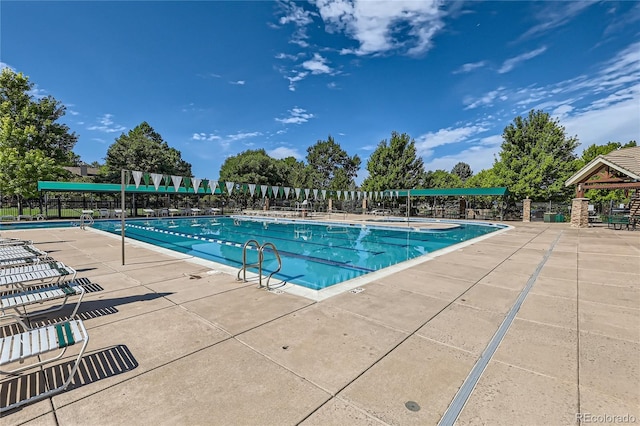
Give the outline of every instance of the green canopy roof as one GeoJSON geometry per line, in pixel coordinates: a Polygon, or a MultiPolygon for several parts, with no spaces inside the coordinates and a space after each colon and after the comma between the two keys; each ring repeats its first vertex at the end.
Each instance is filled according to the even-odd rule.
{"type": "MultiPolygon", "coordinates": [[[[78,182],[65,182],[43,181],[38,181],[38,191],[68,192],[84,192],[101,193],[99,192],[116,193],[121,192],[121,184],[115,184],[96,183],[78,182]]],[[[160,185],[157,191],[153,185],[148,186],[141,184],[138,188],[133,184],[125,185],[125,192],[130,193],[182,194],[195,193],[192,186],[188,190],[184,186],[180,186],[177,191],[171,186],[160,185]]],[[[211,194],[211,190],[208,188],[198,187],[198,194],[204,195],[211,194]]],[[[215,194],[220,194],[220,188],[217,186],[215,194]]]]}
{"type": "Polygon", "coordinates": [[[407,192],[411,196],[504,196],[509,195],[508,189],[505,187],[490,187],[486,188],[458,188],[436,189],[423,189],[399,190],[397,191],[399,196],[407,196],[407,192]]]}
{"type": "MultiPolygon", "coordinates": [[[[412,196],[505,196],[509,194],[507,187],[490,187],[488,188],[465,188],[393,190],[383,191],[388,196],[392,196],[397,195],[402,197],[406,197],[408,193],[412,196]]],[[[121,184],[115,184],[96,183],[78,182],[68,182],[38,181],[38,191],[67,192],[112,193],[121,192],[121,184]]],[[[195,194],[193,186],[187,188],[181,185],[176,192],[174,185],[160,185],[157,190],[153,184],[147,185],[143,183],[137,187],[133,184],[129,184],[125,185],[125,192],[130,193],[180,194],[195,194]]],[[[198,186],[198,194],[203,195],[211,194],[211,189],[207,184],[206,188],[202,186],[198,186]]],[[[215,194],[222,194],[220,186],[216,186],[215,194]]]]}

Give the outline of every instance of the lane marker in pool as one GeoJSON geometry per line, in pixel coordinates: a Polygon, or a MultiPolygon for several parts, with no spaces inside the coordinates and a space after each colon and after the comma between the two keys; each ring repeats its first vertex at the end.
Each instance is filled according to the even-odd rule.
{"type": "MultiPolygon", "coordinates": [[[[130,224],[126,224],[127,227],[153,232],[186,238],[199,239],[208,242],[222,245],[231,246],[239,248],[244,248],[243,244],[217,239],[211,239],[178,232],[164,230],[153,227],[130,224]]],[[[372,272],[377,270],[343,262],[339,262],[329,259],[318,258],[287,251],[281,250],[279,252],[284,255],[291,257],[311,260],[320,263],[356,270],[367,272],[372,272]]],[[[247,250],[258,250],[253,246],[248,246],[247,250]]]]}
{"type": "Polygon", "coordinates": [[[550,256],[556,244],[559,240],[563,233],[562,230],[545,253],[542,259],[529,279],[505,318],[460,388],[444,414],[440,420],[437,426],[453,426],[487,366],[514,320],[516,315],[543,267],[550,256]]]}
{"type": "MultiPolygon", "coordinates": [[[[159,233],[180,237],[185,238],[200,240],[202,241],[241,248],[243,247],[243,244],[231,242],[223,240],[217,239],[213,239],[204,237],[200,237],[180,232],[176,232],[157,228],[153,227],[130,224],[126,224],[126,227],[159,233]]],[[[252,250],[256,250],[256,247],[250,246],[246,249],[252,250]]]]}

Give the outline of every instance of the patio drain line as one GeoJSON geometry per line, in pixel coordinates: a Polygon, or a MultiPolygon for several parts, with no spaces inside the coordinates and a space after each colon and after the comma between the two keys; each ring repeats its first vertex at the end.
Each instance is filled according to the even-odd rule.
{"type": "Polygon", "coordinates": [[[505,336],[521,306],[558,241],[562,235],[562,230],[544,254],[543,258],[536,268],[500,326],[483,352],[460,388],[438,424],[438,426],[453,426],[487,366],[505,336]]]}

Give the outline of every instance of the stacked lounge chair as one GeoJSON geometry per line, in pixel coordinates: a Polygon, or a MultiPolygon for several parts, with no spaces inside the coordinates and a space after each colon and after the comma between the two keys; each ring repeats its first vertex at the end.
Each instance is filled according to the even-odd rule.
{"type": "Polygon", "coordinates": [[[69,373],[61,385],[0,408],[0,413],[49,397],[66,389],[71,382],[86,348],[89,337],[82,320],[75,318],[85,292],[84,287],[76,281],[76,270],[49,257],[47,253],[37,248],[27,241],[11,240],[11,244],[0,244],[0,317],[3,333],[0,338],[0,374],[13,376],[60,359],[71,345],[81,345],[79,352],[69,373]],[[72,295],[79,297],[68,319],[32,329],[25,320],[29,317],[41,315],[62,309],[72,295]],[[30,311],[31,306],[58,300],[62,299],[61,303],[45,309],[30,311]],[[23,330],[15,334],[9,334],[19,328],[23,330]]]}

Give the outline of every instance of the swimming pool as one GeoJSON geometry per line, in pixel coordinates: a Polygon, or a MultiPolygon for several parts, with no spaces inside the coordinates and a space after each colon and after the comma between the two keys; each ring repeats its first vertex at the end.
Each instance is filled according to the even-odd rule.
{"type": "MultiPolygon", "coordinates": [[[[435,228],[399,227],[307,221],[240,217],[234,217],[134,220],[127,221],[125,227],[126,236],[158,246],[241,269],[243,245],[250,240],[256,240],[259,244],[270,243],[275,245],[282,260],[282,270],[275,274],[271,282],[279,280],[299,285],[314,290],[321,290],[339,283],[493,232],[505,227],[503,225],[442,222],[435,228]]],[[[272,251],[266,249],[262,274],[268,274],[277,269],[277,259],[272,251]]],[[[95,222],[93,227],[119,235],[121,231],[120,221],[95,222]]],[[[247,263],[256,263],[258,255],[257,250],[247,250],[247,263]]]]}

